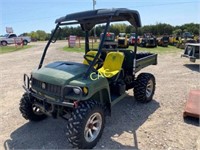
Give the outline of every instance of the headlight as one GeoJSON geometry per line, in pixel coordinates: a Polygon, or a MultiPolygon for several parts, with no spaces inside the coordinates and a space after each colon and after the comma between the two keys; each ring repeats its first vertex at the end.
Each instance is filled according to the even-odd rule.
{"type": "Polygon", "coordinates": [[[82,92],[81,91],[79,88],[73,88],[74,93],[78,95],[82,92]]]}

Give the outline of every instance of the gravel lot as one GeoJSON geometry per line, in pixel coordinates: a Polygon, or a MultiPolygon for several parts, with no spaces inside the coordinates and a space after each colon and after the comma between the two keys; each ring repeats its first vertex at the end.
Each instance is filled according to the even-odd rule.
{"type": "MultiPolygon", "coordinates": [[[[200,89],[200,84],[199,61],[196,63],[190,63],[188,59],[180,58],[181,50],[180,53],[169,54],[165,55],[159,55],[157,66],[151,66],[146,68],[141,72],[149,72],[155,75],[157,83],[155,95],[153,101],[147,104],[141,104],[135,101],[134,99],[132,90],[128,91],[129,96],[113,107],[112,112],[112,116],[107,118],[104,132],[100,141],[94,149],[180,149],[200,149],[200,131],[198,119],[184,121],[182,115],[183,109],[190,90],[195,89],[200,89]]],[[[56,119],[49,118],[38,123],[33,123],[26,120],[22,117],[19,111],[19,101],[24,91],[22,88],[23,80],[22,82],[23,73],[30,73],[32,69],[37,68],[45,43],[42,42],[32,43],[33,47],[25,50],[0,55],[0,121],[0,149],[68,149],[73,147],[67,142],[65,135],[66,125],[66,121],[61,119],[54,120],[56,119]]],[[[62,41],[59,41],[52,45],[48,52],[45,64],[57,60],[66,60],[82,62],[83,58],[81,53],[69,53],[58,50],[66,44],[62,41]]]]}

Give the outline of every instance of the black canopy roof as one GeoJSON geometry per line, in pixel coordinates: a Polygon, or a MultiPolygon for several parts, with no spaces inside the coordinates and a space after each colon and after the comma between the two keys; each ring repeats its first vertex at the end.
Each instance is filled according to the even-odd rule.
{"type": "Polygon", "coordinates": [[[82,28],[86,30],[90,30],[94,25],[107,22],[107,19],[111,17],[112,17],[111,22],[122,21],[126,21],[130,22],[130,24],[136,27],[141,27],[141,23],[140,16],[138,12],[139,11],[122,8],[114,8],[112,9],[102,9],[92,10],[75,13],[69,14],[63,17],[59,18],[54,22],[57,23],[61,23],[65,22],[76,21],[81,24],[82,28]]]}

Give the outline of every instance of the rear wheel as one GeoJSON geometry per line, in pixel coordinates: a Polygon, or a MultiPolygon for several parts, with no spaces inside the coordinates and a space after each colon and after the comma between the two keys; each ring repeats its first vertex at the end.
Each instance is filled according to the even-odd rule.
{"type": "Polygon", "coordinates": [[[153,97],[155,90],[155,84],[156,86],[155,78],[152,74],[148,73],[142,73],[138,75],[134,89],[134,95],[137,101],[143,102],[143,103],[151,101],[153,97]]]}
{"type": "Polygon", "coordinates": [[[7,42],[6,41],[2,41],[1,44],[3,46],[7,46],[7,42]]]}
{"type": "Polygon", "coordinates": [[[38,107],[34,105],[32,97],[31,97],[26,93],[25,92],[20,101],[20,106],[19,108],[22,115],[25,119],[32,121],[40,121],[46,118],[47,116],[40,111],[40,107],[39,109],[38,107]]]}
{"type": "Polygon", "coordinates": [[[23,43],[23,45],[27,45],[28,44],[27,40],[24,40],[23,43]]]}
{"type": "Polygon", "coordinates": [[[105,121],[104,112],[102,106],[95,101],[90,100],[90,101],[80,103],[77,109],[73,112],[72,111],[71,117],[68,121],[67,128],[67,137],[69,142],[75,147],[83,149],[90,149],[94,147],[96,145],[100,138],[102,134],[104,126],[105,121]]]}

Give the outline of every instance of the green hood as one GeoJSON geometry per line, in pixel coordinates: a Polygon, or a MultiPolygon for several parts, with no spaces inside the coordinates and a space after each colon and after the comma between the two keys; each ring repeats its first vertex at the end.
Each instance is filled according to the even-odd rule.
{"type": "Polygon", "coordinates": [[[78,63],[66,62],[54,62],[38,70],[33,71],[32,73],[32,77],[37,80],[52,84],[57,85],[65,85],[70,83],[71,81],[76,80],[83,77],[83,74],[87,71],[88,67],[87,65],[82,64],[78,63]]]}
{"type": "MultiPolygon", "coordinates": [[[[54,62],[38,70],[33,71],[32,74],[33,81],[32,84],[33,89],[34,89],[51,96],[51,97],[55,95],[60,97],[61,91],[61,87],[68,85],[82,87],[87,87],[89,92],[86,96],[82,97],[82,100],[85,100],[89,98],[94,94],[100,90],[103,89],[107,89],[109,92],[109,85],[107,79],[96,74],[95,73],[93,77],[97,77],[97,79],[95,80],[91,79],[91,75],[86,79],[83,78],[83,76],[87,70],[88,69],[88,65],[80,64],[82,63],[62,62],[54,62]],[[49,87],[47,90],[43,90],[42,87],[41,83],[44,83],[48,83],[48,85],[55,85],[53,86],[47,86],[49,87]]],[[[70,94],[65,96],[70,99],[75,99],[80,98],[79,95],[72,95],[70,94]]]]}

